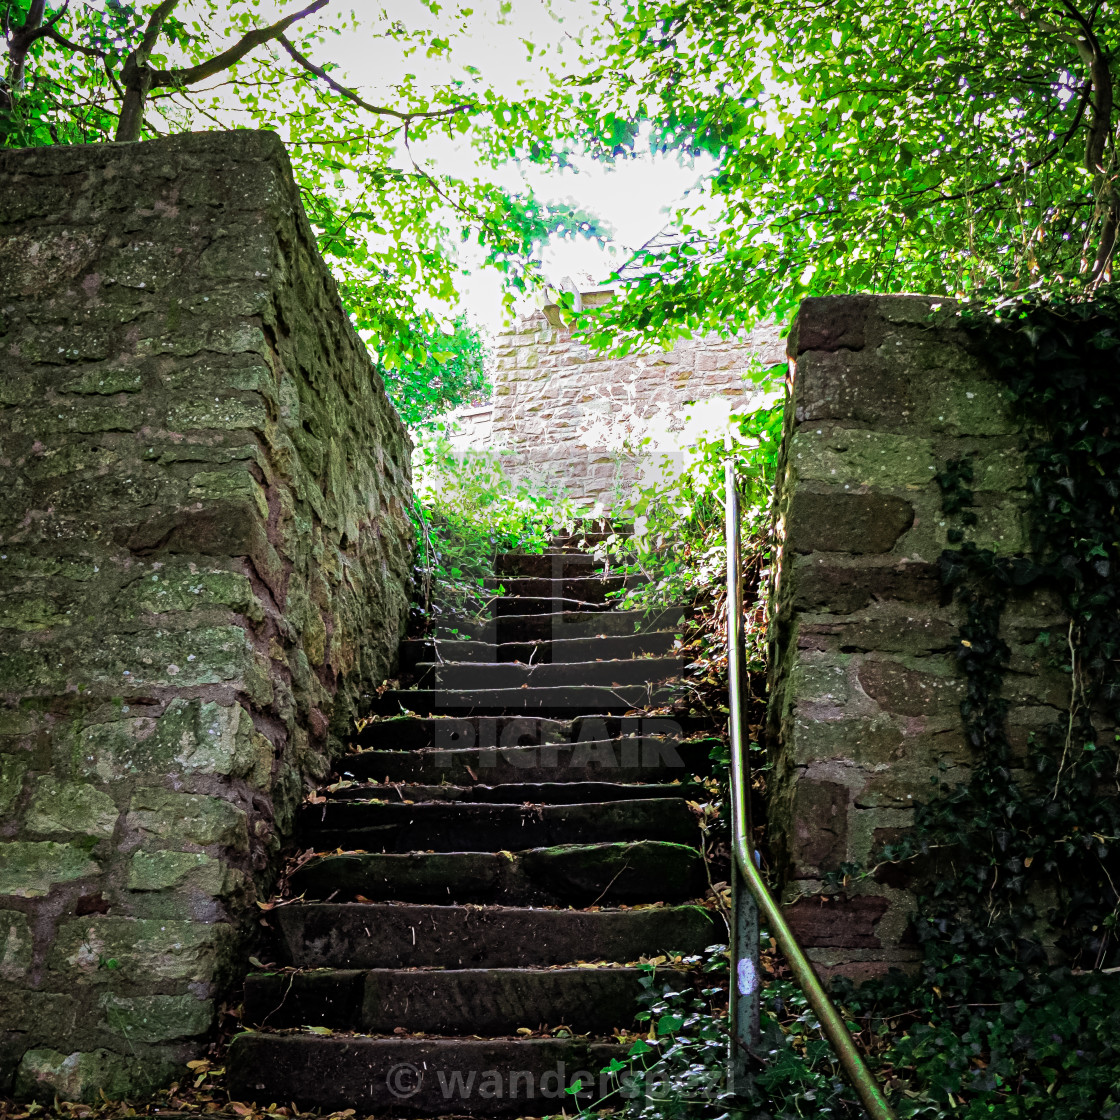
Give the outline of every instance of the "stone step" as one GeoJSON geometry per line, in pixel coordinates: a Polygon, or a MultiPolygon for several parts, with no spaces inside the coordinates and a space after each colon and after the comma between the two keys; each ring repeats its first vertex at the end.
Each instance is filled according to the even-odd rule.
{"type": "Polygon", "coordinates": [[[592,905],[664,901],[679,902],[703,896],[707,886],[704,862],[697,849],[681,844],[644,840],[635,842],[570,845],[521,851],[476,852],[346,853],[313,858],[296,869],[290,877],[291,893],[311,899],[330,899],[337,894],[345,901],[360,896],[371,901],[494,903],[510,905],[592,905]]]}
{"type": "Polygon", "coordinates": [[[561,663],[608,659],[613,660],[666,655],[673,649],[676,633],[666,630],[629,635],[503,643],[499,645],[478,641],[443,639],[414,639],[402,642],[400,649],[400,667],[402,673],[411,673],[420,662],[519,662],[529,664],[561,663]]]}
{"type": "Polygon", "coordinates": [[[460,1115],[485,1116],[553,1115],[598,1101],[610,1084],[599,1072],[615,1058],[624,1059],[627,1048],[613,1043],[594,1043],[573,1039],[484,1039],[321,1037],[308,1034],[282,1035],[247,1031],[233,1038],[227,1058],[227,1086],[232,1099],[265,1105],[278,1100],[326,1110],[356,1109],[358,1114],[432,1116],[460,1115]],[[563,1090],[580,1080],[589,1090],[577,1097],[563,1090]]]}
{"type": "Polygon", "coordinates": [[[600,574],[575,576],[561,575],[528,576],[500,575],[485,578],[484,590],[520,597],[531,596],[547,599],[565,598],[588,602],[607,602],[609,596],[624,589],[641,586],[649,581],[645,576],[628,574],[600,574]]]}
{"type": "Polygon", "coordinates": [[[427,688],[388,690],[370,704],[371,714],[388,716],[403,713],[421,715],[471,713],[482,715],[530,713],[548,717],[588,711],[611,713],[652,710],[667,705],[675,695],[668,685],[631,684],[616,686],[583,686],[579,685],[482,689],[427,688]]]}
{"type": "Polygon", "coordinates": [[[494,567],[496,577],[561,579],[566,578],[589,578],[594,575],[606,574],[603,563],[591,555],[557,552],[540,554],[511,553],[497,554],[494,567]]]}
{"type": "Polygon", "coordinates": [[[523,782],[494,785],[475,784],[468,786],[396,783],[365,783],[331,790],[329,796],[334,801],[377,801],[395,803],[412,803],[437,801],[524,805],[572,805],[582,803],[644,799],[677,798],[700,802],[709,800],[709,792],[702,784],[689,782],[649,784],[572,781],[527,783],[523,782]]]}
{"type": "Polygon", "coordinates": [[[685,738],[695,731],[707,731],[708,724],[703,718],[633,716],[600,713],[579,715],[566,719],[555,719],[521,715],[497,716],[398,716],[370,719],[352,740],[357,746],[393,749],[421,749],[433,747],[504,747],[631,737],[656,737],[685,738]]]}
{"type": "Polygon", "coordinates": [[[301,968],[479,968],[559,965],[602,960],[628,962],[669,952],[693,955],[727,939],[726,925],[719,913],[699,906],[656,906],[639,909],[555,910],[496,906],[418,905],[383,903],[298,903],[279,906],[268,914],[268,921],[278,929],[280,959],[301,968]]]}
{"type": "Polygon", "coordinates": [[[549,848],[558,845],[618,842],[649,839],[696,845],[702,842],[696,817],[682,798],[663,798],[562,805],[536,805],[436,802],[407,805],[398,803],[340,800],[302,807],[298,818],[297,843],[321,850],[358,848],[370,852],[460,852],[468,841],[471,850],[484,852],[549,848]]]}
{"type": "Polygon", "coordinates": [[[556,597],[549,595],[507,595],[498,596],[491,600],[490,609],[493,616],[498,619],[513,616],[517,617],[529,615],[556,615],[578,613],[599,613],[612,611],[612,604],[602,599],[584,600],[564,596],[556,597]]]}
{"type": "MultiPolygon", "coordinates": [[[[400,750],[416,750],[430,748],[484,746],[511,746],[570,741],[573,737],[574,721],[521,716],[424,717],[397,716],[367,721],[352,741],[361,748],[372,747],[400,750]]],[[[634,720],[628,731],[656,733],[643,728],[639,720],[634,720]]],[[[339,760],[339,769],[345,771],[346,757],[339,760]]]]}
{"type": "Polygon", "coordinates": [[[477,624],[466,620],[457,623],[455,634],[439,629],[436,636],[481,641],[496,644],[516,643],[607,636],[631,636],[641,633],[670,630],[678,633],[683,623],[683,612],[678,608],[638,611],[596,610],[554,612],[547,608],[540,612],[524,614],[501,614],[477,624]]]}
{"type": "Polygon", "coordinates": [[[459,785],[602,780],[621,783],[663,782],[711,773],[711,752],[720,745],[720,740],[708,739],[687,742],[659,737],[624,738],[499,748],[452,747],[445,749],[397,750],[370,749],[343,757],[338,767],[343,774],[357,780],[459,785]]]}
{"type": "Polygon", "coordinates": [[[536,1030],[566,1026],[574,1032],[606,1034],[612,1030],[632,1028],[639,1005],[641,969],[625,967],[588,967],[555,969],[491,968],[456,970],[317,970],[312,972],[252,974],[245,980],[243,1023],[275,1029],[321,1026],[370,1034],[391,1034],[396,1028],[443,1035],[513,1035],[520,1028],[536,1030]]]}
{"type": "Polygon", "coordinates": [[[517,662],[425,662],[417,665],[415,683],[418,688],[458,692],[545,687],[579,686],[616,687],[653,683],[682,678],[684,662],[680,657],[634,658],[623,660],[595,660],[528,665],[517,662]]]}

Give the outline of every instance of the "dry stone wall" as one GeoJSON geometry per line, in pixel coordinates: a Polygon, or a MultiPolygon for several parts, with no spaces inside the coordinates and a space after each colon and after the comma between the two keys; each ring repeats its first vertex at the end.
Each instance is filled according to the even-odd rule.
{"type": "Polygon", "coordinates": [[[409,440],[343,310],[304,215],[283,146],[272,133],[194,134],[150,143],[28,150],[0,153],[0,782],[0,1093],[75,1098],[140,1092],[167,1078],[202,1046],[223,986],[244,964],[281,843],[308,780],[323,777],[362,689],[388,675],[406,610],[409,564],[409,440]]]}
{"type": "MultiPolygon", "coordinates": [[[[570,329],[551,324],[544,311],[522,318],[513,330],[500,334],[495,345],[494,394],[490,435],[491,447],[502,452],[505,469],[514,476],[561,486],[574,498],[589,504],[601,500],[606,504],[637,476],[639,461],[626,451],[626,442],[636,443],[646,429],[642,426],[663,409],[676,410],[688,403],[715,397],[748,397],[756,388],[746,377],[749,370],[775,365],[785,359],[780,330],[775,326],[762,327],[748,336],[731,339],[706,338],[679,340],[671,350],[656,350],[620,358],[609,358],[572,339],[570,329]]],[[[607,292],[582,301],[589,308],[610,298],[607,292]]]]}
{"type": "MultiPolygon", "coordinates": [[[[973,466],[977,524],[967,534],[976,545],[1006,555],[1029,549],[1024,438],[1001,384],[969,348],[953,303],[914,296],[854,296],[805,300],[789,339],[790,378],[778,496],[778,534],[768,735],[773,756],[771,830],[790,918],[822,972],[841,971],[859,979],[918,959],[909,923],[914,910],[911,880],[900,866],[884,865],[841,898],[827,886],[826,876],[848,862],[873,867],[877,850],[913,826],[914,804],[962,782],[972,759],[960,719],[965,683],[956,666],[961,610],[942,592],[938,562],[954,523],[942,511],[942,493],[936,478],[949,461],[967,458],[973,466]]],[[[1036,635],[1062,623],[1055,601],[1038,592],[1014,596],[1004,613],[1002,635],[1012,651],[1006,684],[1010,734],[1023,763],[1030,730],[1047,726],[1068,703],[1068,677],[1046,665],[1036,635]]]]}

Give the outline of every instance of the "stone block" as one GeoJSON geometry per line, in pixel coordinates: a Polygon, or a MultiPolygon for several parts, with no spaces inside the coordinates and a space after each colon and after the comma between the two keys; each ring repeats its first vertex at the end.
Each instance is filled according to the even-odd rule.
{"type": "Polygon", "coordinates": [[[809,350],[827,351],[848,350],[861,350],[865,344],[866,321],[872,302],[872,297],[864,295],[844,295],[810,298],[802,301],[789,336],[789,355],[794,358],[809,350]]]}
{"type": "Polygon", "coordinates": [[[956,650],[959,646],[959,624],[945,619],[913,616],[902,609],[891,615],[881,614],[875,617],[851,618],[833,621],[826,616],[805,618],[799,626],[798,641],[800,648],[807,648],[815,638],[814,648],[850,651],[878,651],[903,653],[915,655],[956,650]]]}
{"type": "Polygon", "coordinates": [[[1011,412],[1009,390],[992,379],[964,378],[955,377],[934,383],[929,386],[929,403],[915,420],[928,430],[955,436],[1011,436],[1019,430],[1019,424],[1011,412]]]}
{"type": "Polygon", "coordinates": [[[83,773],[107,781],[122,775],[213,774],[234,777],[258,775],[271,766],[271,746],[266,751],[260,737],[255,735],[251,719],[243,707],[196,700],[174,699],[158,719],[138,717],[88,726],[81,734],[79,767],[83,773]]]}
{"type": "Polygon", "coordinates": [[[799,479],[886,489],[927,486],[934,482],[938,468],[932,440],[894,433],[827,425],[820,428],[801,427],[792,434],[788,449],[789,463],[799,479]]]}
{"type": "Polygon", "coordinates": [[[904,740],[901,728],[888,718],[853,718],[841,708],[836,708],[838,718],[826,720],[812,718],[816,711],[806,712],[804,706],[798,704],[793,722],[786,730],[785,749],[789,760],[799,767],[815,761],[848,760],[859,765],[889,763],[903,754],[904,740]]]}
{"type": "Polygon", "coordinates": [[[135,852],[130,859],[127,886],[130,891],[158,891],[187,886],[215,897],[225,893],[230,880],[228,869],[221,861],[203,853],[158,850],[135,852]]]}
{"type": "Polygon", "coordinates": [[[895,366],[864,352],[810,350],[797,357],[792,403],[797,424],[826,421],[846,421],[892,429],[908,424],[923,398],[918,386],[895,366]]]}
{"type": "Polygon", "coordinates": [[[907,603],[936,603],[940,595],[940,576],[935,564],[905,560],[894,566],[857,566],[834,562],[823,557],[811,556],[798,559],[785,578],[792,586],[792,609],[810,611],[828,610],[836,614],[849,614],[864,608],[874,601],[899,601],[907,603]]]}
{"type": "Polygon", "coordinates": [[[16,802],[22,792],[25,776],[29,765],[27,760],[16,755],[0,755],[0,820],[5,818],[16,802]]]}
{"type": "Polygon", "coordinates": [[[123,392],[128,393],[138,392],[142,388],[143,374],[132,367],[111,364],[107,366],[95,366],[59,387],[61,392],[89,395],[110,395],[123,392]]]}
{"type": "Polygon", "coordinates": [[[201,1000],[193,995],[124,997],[105,992],[100,998],[98,1005],[104,1015],[99,1027],[131,1043],[157,1043],[190,1038],[207,1034],[213,1018],[214,1005],[212,1000],[201,1000]]]}
{"type": "Polygon", "coordinates": [[[849,791],[846,786],[835,782],[812,781],[802,776],[793,790],[792,831],[790,850],[792,862],[800,877],[814,876],[826,871],[835,870],[847,859],[847,826],[849,791]]]}
{"type": "Polygon", "coordinates": [[[180,920],[99,916],[64,920],[60,923],[56,939],[48,955],[48,967],[52,973],[73,977],[86,983],[115,987],[129,983],[143,985],[164,981],[210,982],[226,968],[234,939],[233,927],[225,923],[180,920]]]}
{"type": "Polygon", "coordinates": [[[71,995],[58,993],[9,988],[0,986],[0,1031],[20,1031],[30,1040],[68,1037],[74,1030],[77,1011],[77,1001],[71,995]]]}
{"type": "Polygon", "coordinates": [[[46,896],[54,885],[69,882],[98,874],[100,866],[83,847],[48,841],[35,842],[17,841],[0,841],[0,895],[27,898],[38,898],[46,896]]]}
{"type": "Polygon", "coordinates": [[[876,659],[863,662],[858,669],[858,679],[863,691],[886,711],[902,716],[937,717],[950,720],[959,719],[959,705],[965,694],[965,685],[962,679],[935,672],[911,669],[896,661],[876,659]]]}
{"type": "Polygon", "coordinates": [[[267,521],[269,514],[268,502],[264,490],[246,469],[229,469],[225,470],[201,472],[190,477],[187,495],[190,500],[233,500],[246,499],[254,505],[261,521],[267,521]]]}
{"type": "Polygon", "coordinates": [[[156,787],[139,789],[134,792],[125,826],[158,839],[179,839],[202,846],[219,845],[239,851],[248,851],[248,819],[245,811],[220,798],[181,793],[156,787]]]}
{"type": "Polygon", "coordinates": [[[153,1053],[140,1057],[125,1056],[105,1049],[65,1054],[51,1049],[29,1050],[23,1057],[17,1073],[15,1093],[18,1098],[44,1101],[99,1102],[103,1099],[116,1100],[147,1095],[173,1077],[179,1066],[170,1056],[153,1053]]]}
{"type": "Polygon", "coordinates": [[[226,608],[242,614],[254,621],[263,621],[264,612],[248,578],[240,572],[209,568],[200,569],[199,565],[160,564],[152,575],[138,580],[122,590],[115,604],[128,617],[143,613],[158,613],[179,612],[212,608],[226,608]]]}
{"type": "Polygon", "coordinates": [[[802,947],[807,949],[822,947],[857,949],[881,948],[882,944],[875,927],[890,905],[886,898],[868,895],[848,896],[807,896],[790,905],[783,907],[783,914],[802,947]]]}
{"type": "Polygon", "coordinates": [[[0,980],[12,982],[23,979],[32,966],[32,935],[27,916],[18,910],[0,909],[0,980]]]}
{"type": "Polygon", "coordinates": [[[800,489],[794,492],[787,518],[786,537],[790,548],[797,552],[845,552],[857,554],[888,553],[914,522],[914,509],[910,503],[895,496],[872,492],[814,491],[800,489]]]}
{"type": "Polygon", "coordinates": [[[791,693],[800,704],[816,701],[839,707],[845,704],[851,697],[851,688],[849,682],[849,669],[850,657],[842,654],[831,655],[808,650],[797,661],[791,672],[791,693]]]}
{"type": "Polygon", "coordinates": [[[114,801],[108,794],[87,783],[62,781],[51,775],[44,775],[37,779],[26,819],[26,827],[29,832],[43,834],[65,833],[90,836],[101,839],[111,837],[116,826],[118,811],[114,801]]]}
{"type": "Polygon", "coordinates": [[[49,229],[7,234],[0,242],[0,297],[9,298],[43,294],[72,281],[89,265],[100,248],[103,233],[97,226],[81,227],[54,226],[49,229]]]}

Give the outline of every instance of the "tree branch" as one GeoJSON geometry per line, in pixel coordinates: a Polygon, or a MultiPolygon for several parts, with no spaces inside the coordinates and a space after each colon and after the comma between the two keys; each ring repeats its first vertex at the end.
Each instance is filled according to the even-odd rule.
{"type": "Polygon", "coordinates": [[[98,49],[75,42],[65,37],[52,26],[46,30],[46,37],[57,44],[71,51],[103,60],[107,60],[107,55],[98,49]]]}
{"type": "Polygon", "coordinates": [[[196,66],[166,71],[156,71],[153,75],[153,86],[186,86],[213,76],[232,66],[258,46],[282,36],[284,31],[294,23],[320,10],[328,4],[329,0],[315,0],[305,8],[281,19],[271,25],[251,30],[227,50],[196,66]]]}
{"type": "MultiPolygon", "coordinates": [[[[1093,86],[1091,82],[1086,82],[1082,91],[1082,96],[1073,123],[1063,136],[1043,155],[1008,174],[977,187],[951,195],[938,194],[933,201],[937,203],[960,200],[998,188],[1010,180],[1022,177],[1046,163],[1063,150],[1073,138],[1077,131],[1090,100],[1093,86]]],[[[909,197],[913,198],[937,189],[935,186],[911,192],[909,197]]]]}
{"type": "Polygon", "coordinates": [[[157,42],[164,24],[180,0],[162,0],[159,6],[153,11],[146,26],[140,45],[131,53],[130,58],[135,58],[138,64],[145,65],[157,42]]]}
{"type": "Polygon", "coordinates": [[[426,112],[417,111],[405,113],[386,107],[375,105],[363,99],[353,90],[340,84],[322,67],[314,63],[298,51],[285,35],[281,34],[276,38],[295,62],[312,74],[321,79],[337,93],[365,110],[380,115],[390,116],[407,124],[414,119],[449,116],[473,108],[473,103],[466,103],[442,110],[426,112]]]}

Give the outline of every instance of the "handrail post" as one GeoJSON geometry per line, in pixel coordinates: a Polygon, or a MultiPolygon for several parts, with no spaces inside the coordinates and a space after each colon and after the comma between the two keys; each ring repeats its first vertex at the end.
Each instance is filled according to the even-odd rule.
{"type": "Polygon", "coordinates": [[[757,906],[757,916],[763,919],[813,1010],[844,1071],[872,1120],[897,1120],[894,1113],[859,1052],[845,1024],[790,929],[780,906],[773,900],[755,861],[749,811],[750,777],[742,715],[744,655],[739,500],[734,465],[729,459],[725,464],[726,537],[728,582],[727,605],[727,641],[729,697],[731,832],[733,862],[731,942],[732,960],[728,1086],[733,1092],[747,1074],[748,1049],[757,1029],[758,981],[756,944],[750,957],[742,939],[749,935],[745,920],[756,918],[743,904],[750,898],[757,906]]]}
{"type": "MultiPolygon", "coordinates": [[[[727,644],[729,696],[730,782],[733,835],[752,836],[748,778],[741,753],[734,746],[745,742],[743,714],[744,638],[743,585],[741,567],[739,508],[736,480],[733,465],[730,460],[725,463],[725,505],[727,552],[727,644]]],[[[732,968],[729,995],[729,1042],[728,1087],[731,1092],[745,1092],[749,1078],[750,1049],[757,1040],[759,1027],[758,912],[737,862],[733,859],[731,871],[732,913],[730,927],[730,953],[732,968]]]]}

